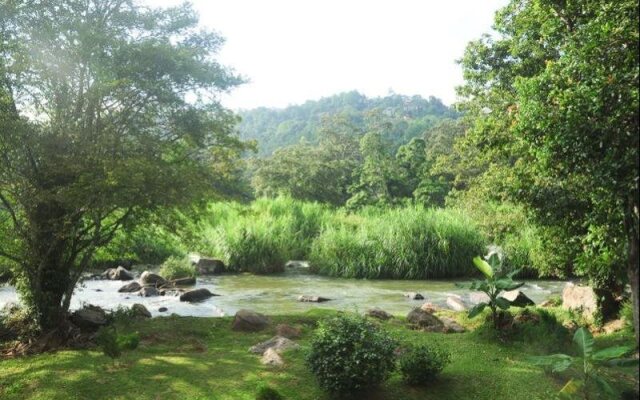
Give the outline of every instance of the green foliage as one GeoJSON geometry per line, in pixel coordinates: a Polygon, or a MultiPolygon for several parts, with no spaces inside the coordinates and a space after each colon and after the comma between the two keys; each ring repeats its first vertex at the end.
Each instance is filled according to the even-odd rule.
{"type": "Polygon", "coordinates": [[[159,270],[159,274],[166,279],[173,279],[191,277],[196,277],[196,268],[188,257],[186,256],[181,258],[175,257],[170,257],[166,259],[159,270]]]}
{"type": "Polygon", "coordinates": [[[365,209],[355,214],[339,214],[336,222],[326,227],[313,243],[310,258],[312,268],[315,272],[326,275],[357,278],[430,279],[468,276],[473,271],[468,262],[477,253],[483,251],[485,244],[484,239],[469,220],[459,213],[450,211],[410,207],[386,210],[365,209]]]}
{"type": "Polygon", "coordinates": [[[109,325],[111,326],[101,327],[96,336],[96,342],[101,349],[103,353],[114,361],[121,356],[122,352],[134,350],[138,347],[140,340],[139,334],[136,332],[125,334],[119,334],[115,325],[109,325]]]}
{"type": "Polygon", "coordinates": [[[329,392],[341,395],[356,392],[379,384],[385,381],[396,367],[394,353],[397,343],[384,331],[364,317],[342,315],[320,322],[311,343],[311,348],[306,360],[321,387],[329,392]]]}
{"type": "Polygon", "coordinates": [[[263,385],[259,387],[259,388],[256,394],[255,400],[283,400],[284,398],[277,390],[267,385],[263,385]]]}
{"type": "Polygon", "coordinates": [[[634,331],[633,305],[630,300],[627,300],[622,303],[620,310],[619,316],[624,320],[626,329],[630,331],[634,331]]]}
{"type": "Polygon", "coordinates": [[[503,270],[500,256],[496,253],[489,255],[488,262],[478,257],[473,258],[473,262],[477,269],[481,271],[485,278],[483,281],[474,281],[468,289],[481,291],[488,296],[489,301],[479,303],[469,310],[468,317],[472,318],[480,314],[486,307],[490,307],[495,330],[500,328],[500,322],[498,309],[506,311],[510,308],[512,302],[499,295],[504,291],[514,290],[524,285],[524,282],[520,283],[513,282],[513,276],[519,272],[518,270],[507,272],[503,270]]]}
{"type": "Polygon", "coordinates": [[[412,385],[426,385],[436,379],[437,375],[451,362],[450,353],[432,344],[425,344],[411,347],[402,354],[399,359],[399,369],[405,381],[412,385]]]}
{"type": "Polygon", "coordinates": [[[553,373],[560,373],[574,366],[581,378],[576,379],[570,379],[561,390],[559,394],[569,397],[580,396],[587,400],[594,385],[603,394],[613,396],[615,392],[604,377],[598,371],[604,366],[630,366],[637,365],[637,359],[624,359],[620,358],[633,351],[633,347],[623,346],[610,347],[596,351],[594,349],[594,338],[587,328],[581,327],[574,334],[573,341],[577,348],[578,356],[572,356],[565,354],[555,354],[546,356],[532,357],[529,360],[532,364],[550,369],[553,373]]]}

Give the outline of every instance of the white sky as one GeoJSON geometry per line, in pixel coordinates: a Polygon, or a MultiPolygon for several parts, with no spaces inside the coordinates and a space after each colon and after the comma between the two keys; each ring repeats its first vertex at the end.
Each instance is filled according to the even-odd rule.
{"type": "MultiPolygon", "coordinates": [[[[367,96],[384,96],[391,90],[400,94],[440,97],[447,105],[455,100],[455,86],[462,83],[461,68],[454,62],[461,57],[467,43],[490,31],[495,11],[507,4],[506,0],[202,0],[191,0],[200,15],[200,24],[216,31],[227,39],[217,60],[248,79],[247,83],[222,98],[223,105],[235,109],[246,109],[260,106],[281,107],[356,89],[367,96]]],[[[162,6],[181,3],[177,0],[145,0],[149,4],[162,6]]]]}

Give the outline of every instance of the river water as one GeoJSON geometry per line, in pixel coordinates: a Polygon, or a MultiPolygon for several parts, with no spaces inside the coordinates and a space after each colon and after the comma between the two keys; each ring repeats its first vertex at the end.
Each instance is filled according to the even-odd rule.
{"type": "MultiPolygon", "coordinates": [[[[316,307],[363,312],[372,307],[379,307],[390,313],[403,315],[426,301],[445,307],[447,296],[457,296],[468,302],[470,291],[456,286],[456,282],[465,283],[467,281],[435,280],[424,281],[388,280],[364,280],[332,278],[290,271],[282,274],[268,276],[245,274],[199,277],[196,288],[203,287],[218,295],[202,302],[193,304],[182,302],[175,296],[142,297],[129,293],[118,293],[118,289],[128,282],[101,280],[86,280],[75,290],[70,309],[78,309],[84,304],[92,304],[108,309],[140,303],[146,306],[154,317],[174,313],[179,315],[211,317],[233,315],[238,309],[247,308],[267,314],[285,314],[305,311],[316,307]],[[299,295],[313,295],[326,297],[333,300],[323,303],[304,303],[296,301],[299,295]],[[422,294],[426,300],[411,300],[402,296],[406,292],[417,292],[422,294]],[[166,307],[168,312],[158,312],[159,307],[166,307]]],[[[528,281],[521,290],[537,304],[552,295],[560,294],[565,283],[561,281],[537,281],[528,281]]],[[[14,287],[0,285],[0,308],[8,303],[19,301],[14,287]]]]}

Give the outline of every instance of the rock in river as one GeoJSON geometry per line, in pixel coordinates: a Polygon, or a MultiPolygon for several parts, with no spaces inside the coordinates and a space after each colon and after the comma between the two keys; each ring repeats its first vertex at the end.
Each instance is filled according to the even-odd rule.
{"type": "Polygon", "coordinates": [[[225,263],[220,260],[209,258],[200,258],[195,264],[198,275],[209,275],[222,273],[226,271],[225,263]]]}
{"type": "Polygon", "coordinates": [[[300,302],[317,302],[315,303],[330,301],[331,299],[319,296],[303,295],[299,296],[297,300],[300,302]]]}
{"type": "Polygon", "coordinates": [[[159,296],[160,292],[154,287],[150,286],[145,286],[137,293],[141,296],[144,297],[148,297],[159,296]]]}
{"type": "Polygon", "coordinates": [[[134,281],[121,287],[118,291],[118,292],[125,293],[129,293],[138,292],[142,287],[139,283],[134,281]]]}
{"type": "Polygon", "coordinates": [[[125,281],[135,279],[132,273],[121,266],[116,267],[118,268],[110,268],[105,271],[102,275],[103,276],[110,280],[121,280],[125,281]]]}
{"type": "Polygon", "coordinates": [[[518,307],[524,307],[536,304],[532,300],[519,290],[515,289],[510,291],[503,292],[500,296],[508,300],[511,304],[511,306],[518,307]]]}
{"type": "Polygon", "coordinates": [[[189,302],[194,302],[201,301],[213,296],[219,296],[211,292],[205,288],[199,288],[201,289],[196,289],[188,291],[179,296],[180,301],[189,302]]]}
{"type": "Polygon", "coordinates": [[[140,281],[143,286],[159,286],[163,285],[167,283],[165,279],[159,275],[148,271],[144,271],[140,277],[140,281]]]}
{"type": "Polygon", "coordinates": [[[467,308],[463,301],[457,297],[452,296],[448,296],[446,300],[447,305],[453,310],[456,311],[465,311],[467,308]]]}
{"type": "Polygon", "coordinates": [[[424,296],[419,293],[413,292],[406,292],[408,293],[404,293],[404,297],[406,297],[412,300],[424,300],[424,296]]]}

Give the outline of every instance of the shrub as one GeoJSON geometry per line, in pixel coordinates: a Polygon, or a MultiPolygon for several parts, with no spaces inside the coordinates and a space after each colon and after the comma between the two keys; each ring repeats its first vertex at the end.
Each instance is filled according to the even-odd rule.
{"type": "Polygon", "coordinates": [[[118,334],[116,326],[111,325],[111,326],[104,327],[99,330],[96,336],[96,341],[99,346],[105,355],[109,357],[114,361],[119,358],[123,350],[133,350],[137,348],[140,340],[138,332],[126,334],[118,334]]]}
{"type": "Polygon", "coordinates": [[[165,260],[159,272],[160,275],[167,279],[172,279],[190,277],[196,277],[196,269],[187,256],[180,258],[172,256],[165,260]]]}
{"type": "Polygon", "coordinates": [[[395,358],[394,351],[398,343],[376,325],[360,316],[352,316],[342,315],[327,320],[321,321],[312,339],[311,348],[306,360],[321,387],[329,392],[339,395],[346,394],[376,385],[386,380],[395,367],[395,358]]]}
{"type": "Polygon", "coordinates": [[[282,400],[284,399],[282,395],[276,390],[268,386],[265,385],[260,387],[259,388],[256,394],[256,400],[282,400]]]}
{"type": "Polygon", "coordinates": [[[418,346],[412,347],[401,355],[399,361],[401,374],[406,382],[413,385],[424,385],[434,380],[437,376],[450,362],[450,353],[434,345],[428,345],[424,344],[418,346]]]}
{"type": "Polygon", "coordinates": [[[620,316],[624,321],[626,330],[630,332],[634,331],[633,308],[632,302],[629,300],[625,300],[621,306],[620,312],[620,316]]]}

